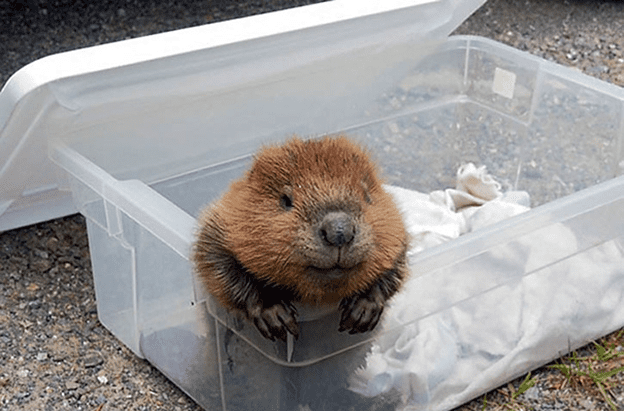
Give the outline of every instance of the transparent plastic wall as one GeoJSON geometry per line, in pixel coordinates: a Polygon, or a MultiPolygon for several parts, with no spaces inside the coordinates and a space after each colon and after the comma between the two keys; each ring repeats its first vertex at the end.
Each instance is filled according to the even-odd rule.
{"type": "MultiPolygon", "coordinates": [[[[231,122],[236,130],[249,133],[209,155],[202,165],[198,156],[173,173],[161,163],[150,170],[149,178],[129,166],[122,169],[110,153],[100,153],[71,139],[52,148],[52,157],[67,173],[78,209],[88,217],[99,312],[105,324],[138,354],[144,356],[204,407],[233,410],[256,409],[395,409],[404,405],[416,409],[449,409],[624,324],[624,310],[617,305],[624,296],[624,255],[622,245],[624,182],[618,176],[622,149],[623,91],[485,39],[462,37],[425,49],[413,48],[416,57],[395,59],[400,69],[371,71],[383,77],[369,88],[352,83],[347,88],[331,88],[346,78],[336,69],[354,63],[347,54],[319,70],[298,70],[232,90],[203,97],[199,104],[233,101],[214,123],[198,119],[210,141],[231,122]],[[457,167],[467,162],[482,164],[508,188],[528,191],[534,210],[411,257],[413,309],[387,319],[379,334],[351,336],[336,332],[336,313],[302,322],[299,340],[273,343],[261,337],[252,326],[231,316],[200,289],[188,264],[194,218],[200,207],[218,197],[232,179],[241,175],[251,160],[247,154],[266,141],[284,139],[290,135],[269,120],[278,103],[301,111],[313,101],[326,103],[310,110],[318,121],[286,111],[288,125],[312,135],[343,131],[365,143],[382,166],[389,183],[426,192],[452,186],[457,167]],[[401,370],[413,382],[404,393],[390,383],[372,390],[360,372],[375,347],[385,347],[408,336],[410,342],[425,338],[432,342],[411,368],[401,370]],[[253,107],[249,123],[235,121],[253,107]]],[[[398,56],[387,50],[377,55],[398,56]]]]}

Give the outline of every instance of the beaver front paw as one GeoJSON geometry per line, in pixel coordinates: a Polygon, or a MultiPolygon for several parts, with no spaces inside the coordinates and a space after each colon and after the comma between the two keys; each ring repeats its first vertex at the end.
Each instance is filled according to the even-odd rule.
{"type": "Polygon", "coordinates": [[[385,304],[385,300],[379,297],[376,292],[370,292],[365,294],[358,294],[349,298],[346,298],[341,301],[340,308],[342,312],[339,330],[340,332],[348,330],[350,334],[361,333],[371,331],[375,328],[381,317],[385,304]]]}
{"type": "Polygon", "coordinates": [[[247,315],[253,322],[258,330],[264,337],[273,341],[277,338],[286,342],[287,332],[289,332],[296,338],[298,338],[299,330],[298,324],[296,318],[297,312],[295,308],[291,303],[285,302],[280,302],[270,306],[264,306],[259,304],[254,307],[248,307],[247,315]]]}

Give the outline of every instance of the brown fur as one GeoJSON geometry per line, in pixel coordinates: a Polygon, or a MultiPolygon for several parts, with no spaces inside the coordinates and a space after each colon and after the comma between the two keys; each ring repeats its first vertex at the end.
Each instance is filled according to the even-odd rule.
{"type": "Polygon", "coordinates": [[[340,329],[355,332],[369,331],[377,324],[385,303],[398,289],[407,272],[406,263],[407,235],[399,212],[391,197],[383,190],[375,167],[364,150],[343,136],[304,141],[294,137],[282,146],[268,146],[259,152],[252,167],[243,178],[234,182],[220,200],[205,209],[199,217],[199,231],[192,257],[199,276],[209,291],[227,308],[241,312],[255,323],[261,333],[268,338],[285,338],[286,330],[297,336],[296,310],[291,303],[297,301],[310,304],[339,303],[343,311],[340,329]],[[347,236],[348,244],[329,245],[323,223],[338,229],[340,243],[347,236]],[[339,221],[326,217],[330,213],[344,219],[339,221]]]}

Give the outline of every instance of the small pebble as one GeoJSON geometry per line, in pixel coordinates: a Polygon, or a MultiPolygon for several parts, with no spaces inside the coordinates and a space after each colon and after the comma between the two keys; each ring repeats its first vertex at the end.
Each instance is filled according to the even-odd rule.
{"type": "Polygon", "coordinates": [[[84,361],[84,367],[87,368],[92,368],[102,364],[103,360],[101,356],[96,354],[97,355],[92,355],[85,358],[84,361]]]}
{"type": "Polygon", "coordinates": [[[79,384],[73,381],[70,381],[65,384],[66,389],[72,391],[77,389],[81,386],[79,384]]]}
{"type": "Polygon", "coordinates": [[[584,399],[586,400],[581,401],[580,405],[586,410],[588,410],[590,411],[595,409],[596,407],[594,403],[589,399],[584,399]]]}
{"type": "Polygon", "coordinates": [[[17,372],[17,376],[21,378],[27,378],[30,372],[28,369],[22,369],[18,371],[17,372]]]}
{"type": "Polygon", "coordinates": [[[540,392],[538,386],[534,386],[525,391],[524,396],[527,400],[531,400],[536,401],[540,399],[540,392]]]}
{"type": "Polygon", "coordinates": [[[49,254],[45,251],[36,249],[35,251],[34,249],[34,255],[38,257],[43,259],[47,259],[49,258],[49,254]]]}

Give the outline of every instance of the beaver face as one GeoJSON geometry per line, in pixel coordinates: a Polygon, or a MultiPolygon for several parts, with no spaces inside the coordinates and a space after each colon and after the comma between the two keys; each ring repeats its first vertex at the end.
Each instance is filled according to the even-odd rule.
{"type": "Polygon", "coordinates": [[[200,228],[192,256],[198,274],[207,288],[224,306],[247,317],[265,338],[286,340],[287,333],[298,336],[297,311],[293,303],[298,302],[312,304],[337,303],[341,313],[339,330],[351,333],[367,332],[375,328],[382,314],[386,301],[396,293],[407,274],[406,254],[408,239],[400,214],[390,195],[383,190],[374,166],[366,152],[345,137],[327,138],[303,141],[295,137],[283,145],[263,148],[247,175],[232,184],[221,200],[202,211],[199,219],[200,228]]]}
{"type": "Polygon", "coordinates": [[[267,147],[260,152],[247,175],[235,184],[225,197],[220,212],[228,229],[228,246],[236,255],[240,263],[260,279],[295,291],[302,301],[316,303],[326,301],[337,301],[367,288],[386,271],[392,269],[398,256],[405,252],[406,235],[399,212],[390,197],[381,187],[376,168],[364,151],[346,138],[317,140],[292,140],[283,146],[267,147]]]}

